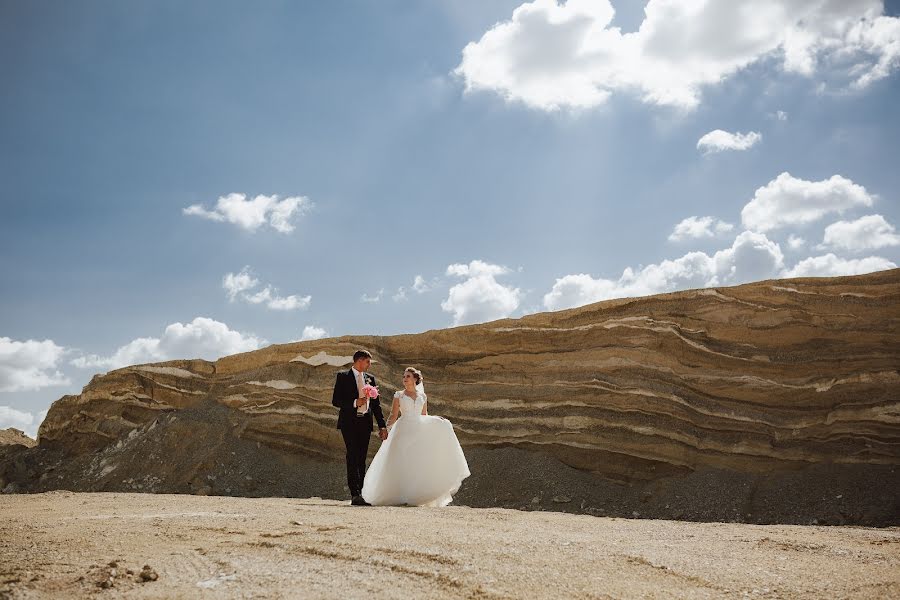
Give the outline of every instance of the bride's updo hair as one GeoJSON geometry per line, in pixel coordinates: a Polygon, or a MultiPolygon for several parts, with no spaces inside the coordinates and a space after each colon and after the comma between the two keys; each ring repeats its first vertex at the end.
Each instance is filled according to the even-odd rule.
{"type": "Polygon", "coordinates": [[[412,374],[415,379],[417,384],[421,383],[423,379],[421,371],[412,367],[407,367],[404,372],[408,372],[412,374]]]}

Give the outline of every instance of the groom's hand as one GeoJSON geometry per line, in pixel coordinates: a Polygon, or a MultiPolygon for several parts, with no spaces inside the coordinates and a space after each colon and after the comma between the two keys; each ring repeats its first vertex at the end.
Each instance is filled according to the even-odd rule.
{"type": "Polygon", "coordinates": [[[356,408],[357,407],[362,407],[364,406],[366,402],[366,398],[364,397],[362,398],[358,398],[355,403],[356,408]]]}
{"type": "Polygon", "coordinates": [[[388,436],[388,432],[386,428],[380,428],[379,431],[379,436],[382,441],[386,440],[388,436]]]}

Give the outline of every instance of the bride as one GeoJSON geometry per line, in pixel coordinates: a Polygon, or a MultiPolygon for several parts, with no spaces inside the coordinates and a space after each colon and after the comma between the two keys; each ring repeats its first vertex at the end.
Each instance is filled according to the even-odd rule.
{"type": "Polygon", "coordinates": [[[390,416],[387,422],[390,432],[374,457],[365,475],[362,491],[363,499],[373,505],[447,506],[463,480],[470,475],[469,467],[449,420],[427,414],[427,402],[420,370],[410,367],[404,371],[403,380],[404,389],[395,393],[390,416]]]}

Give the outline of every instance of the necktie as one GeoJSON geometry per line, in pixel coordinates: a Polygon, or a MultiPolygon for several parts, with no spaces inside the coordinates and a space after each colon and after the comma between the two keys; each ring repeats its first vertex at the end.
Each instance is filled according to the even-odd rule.
{"type": "MultiPolygon", "coordinates": [[[[357,382],[358,391],[361,395],[364,387],[363,377],[361,372],[357,372],[357,382]]],[[[364,414],[368,409],[368,399],[365,405],[356,409],[359,414],[364,414]]]]}

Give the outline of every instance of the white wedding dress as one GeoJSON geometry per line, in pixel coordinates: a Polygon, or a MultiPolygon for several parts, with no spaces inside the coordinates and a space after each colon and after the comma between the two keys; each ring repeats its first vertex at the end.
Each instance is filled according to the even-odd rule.
{"type": "Polygon", "coordinates": [[[403,390],[394,395],[399,398],[401,415],[392,427],[387,438],[381,445],[365,474],[361,497],[373,505],[447,506],[452,500],[452,495],[457,492],[463,480],[470,475],[467,462],[450,421],[437,416],[421,415],[426,399],[424,392],[419,392],[417,399],[410,398],[403,390]]]}

